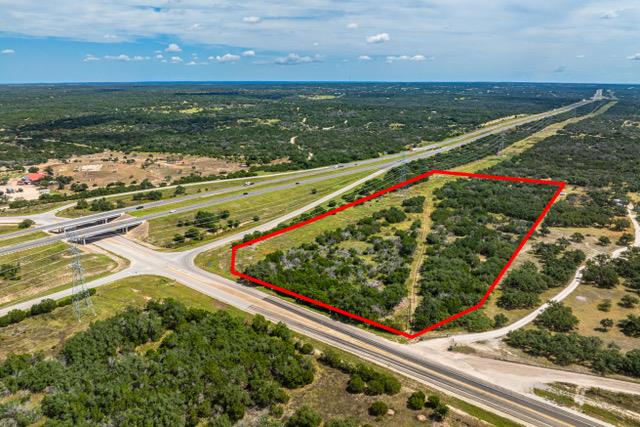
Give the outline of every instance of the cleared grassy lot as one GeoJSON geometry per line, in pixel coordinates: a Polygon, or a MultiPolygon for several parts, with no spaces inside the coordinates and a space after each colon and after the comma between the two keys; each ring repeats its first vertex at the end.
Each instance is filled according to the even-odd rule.
{"type": "MultiPolygon", "coordinates": [[[[0,257],[0,265],[4,265],[15,271],[15,278],[0,278],[0,307],[48,294],[71,286],[73,275],[71,267],[73,257],[69,250],[70,246],[62,242],[57,243],[5,255],[0,257]]],[[[91,280],[109,274],[125,263],[122,259],[118,261],[102,253],[83,251],[80,259],[85,272],[85,280],[91,280]]]]}

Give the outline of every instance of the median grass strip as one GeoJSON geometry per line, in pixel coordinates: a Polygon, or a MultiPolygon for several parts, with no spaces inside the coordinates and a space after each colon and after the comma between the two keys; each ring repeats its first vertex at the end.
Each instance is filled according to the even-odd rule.
{"type": "Polygon", "coordinates": [[[39,239],[47,236],[46,232],[38,231],[30,233],[10,238],[5,238],[3,239],[0,235],[0,247],[4,247],[9,246],[28,241],[39,239]]]}

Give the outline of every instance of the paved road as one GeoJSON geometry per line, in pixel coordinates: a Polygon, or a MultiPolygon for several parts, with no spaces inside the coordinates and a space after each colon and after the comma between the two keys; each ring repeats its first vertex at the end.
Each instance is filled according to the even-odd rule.
{"type": "MultiPolygon", "coordinates": [[[[454,344],[465,344],[504,337],[510,332],[521,328],[532,322],[541,313],[549,306],[548,302],[543,304],[522,318],[503,328],[477,333],[463,334],[445,338],[425,339],[416,345],[428,348],[448,346],[454,344]]],[[[586,265],[583,264],[576,272],[573,278],[565,288],[548,301],[560,302],[566,298],[577,289],[581,282],[582,275],[586,265]]],[[[635,238],[633,245],[635,247],[640,247],[640,226],[636,218],[636,214],[633,210],[633,204],[627,207],[628,216],[634,226],[635,238]]],[[[612,258],[616,258],[623,254],[629,248],[623,247],[615,250],[611,255],[612,258]]]]}

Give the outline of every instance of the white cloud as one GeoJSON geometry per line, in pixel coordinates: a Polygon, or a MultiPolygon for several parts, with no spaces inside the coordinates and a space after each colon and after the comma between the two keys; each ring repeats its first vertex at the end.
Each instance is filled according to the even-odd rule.
{"type": "Polygon", "coordinates": [[[103,39],[108,40],[113,40],[118,39],[118,36],[111,34],[104,34],[103,37],[103,39]]]}
{"type": "Polygon", "coordinates": [[[362,61],[368,61],[372,59],[370,56],[366,55],[361,55],[357,58],[362,61]]]}
{"type": "Polygon", "coordinates": [[[388,33],[381,33],[372,36],[368,36],[366,39],[367,43],[381,43],[386,42],[390,40],[390,37],[388,33]]]}
{"type": "Polygon", "coordinates": [[[575,56],[577,57],[576,58],[582,59],[586,57],[585,56],[584,54],[579,54],[575,56]]]}
{"type": "Polygon", "coordinates": [[[83,60],[83,62],[86,62],[99,61],[99,58],[91,54],[86,54],[83,60]]]}
{"type": "Polygon", "coordinates": [[[218,62],[224,63],[225,62],[234,62],[240,60],[240,56],[238,55],[233,54],[229,53],[227,53],[221,56],[217,56],[213,57],[213,56],[209,57],[209,60],[214,60],[214,59],[218,62]]]}
{"type": "Polygon", "coordinates": [[[629,60],[631,60],[640,61],[640,53],[636,53],[636,54],[631,55],[626,58],[629,60]]]}
{"type": "Polygon", "coordinates": [[[164,56],[162,54],[158,53],[155,57],[155,58],[161,60],[159,59],[164,59],[164,56]]]}
{"type": "Polygon", "coordinates": [[[136,55],[132,59],[132,61],[142,61],[150,59],[149,57],[136,55]]]}
{"type": "Polygon", "coordinates": [[[352,23],[347,24],[346,28],[351,29],[355,29],[359,28],[359,27],[358,23],[354,22],[350,22],[352,23]]]}
{"type": "Polygon", "coordinates": [[[256,54],[257,53],[253,50],[247,50],[243,52],[242,51],[242,56],[247,57],[254,57],[256,54]]]}
{"type": "Polygon", "coordinates": [[[567,67],[564,65],[559,65],[559,66],[555,68],[552,72],[555,73],[562,73],[566,71],[567,67]]]}
{"type": "Polygon", "coordinates": [[[131,61],[131,57],[125,54],[120,54],[122,55],[106,55],[105,54],[104,59],[109,60],[119,61],[126,62],[131,61]]]}
{"type": "Polygon", "coordinates": [[[418,54],[411,56],[407,55],[393,56],[387,56],[387,62],[390,63],[396,61],[408,61],[417,62],[426,61],[427,59],[424,55],[420,54],[418,54]]]}
{"type": "Polygon", "coordinates": [[[247,17],[243,17],[242,21],[245,23],[254,24],[260,23],[262,20],[260,17],[256,16],[245,16],[247,17]]]}
{"type": "Polygon", "coordinates": [[[182,50],[182,49],[178,44],[174,43],[170,43],[166,49],[165,47],[165,52],[181,52],[182,50]]]}
{"type": "Polygon", "coordinates": [[[317,55],[313,56],[301,56],[295,53],[290,53],[285,57],[279,57],[274,60],[274,63],[280,65],[293,65],[309,63],[318,62],[320,61],[320,57],[317,55]]]}
{"type": "Polygon", "coordinates": [[[10,55],[15,53],[15,50],[13,49],[5,49],[1,51],[1,54],[6,55],[10,55]]]}
{"type": "Polygon", "coordinates": [[[170,59],[172,63],[179,63],[183,62],[183,59],[179,56],[172,56],[170,59]]]}

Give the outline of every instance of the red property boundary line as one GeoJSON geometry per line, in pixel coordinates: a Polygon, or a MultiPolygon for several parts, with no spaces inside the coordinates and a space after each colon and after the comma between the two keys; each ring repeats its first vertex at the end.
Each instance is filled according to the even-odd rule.
{"type": "Polygon", "coordinates": [[[336,208],[322,214],[248,241],[232,246],[230,273],[242,278],[323,308],[346,316],[395,334],[411,339],[415,338],[454,320],[483,306],[486,301],[542,220],[561,193],[565,186],[565,182],[537,179],[472,173],[442,170],[432,170],[415,177],[336,208]],[[443,175],[516,182],[556,186],[557,189],[533,224],[481,299],[477,304],[436,323],[420,331],[411,334],[380,323],[317,300],[308,297],[248,275],[236,270],[236,255],[238,250],[317,221],[331,215],[426,178],[432,175],[443,175]]]}

